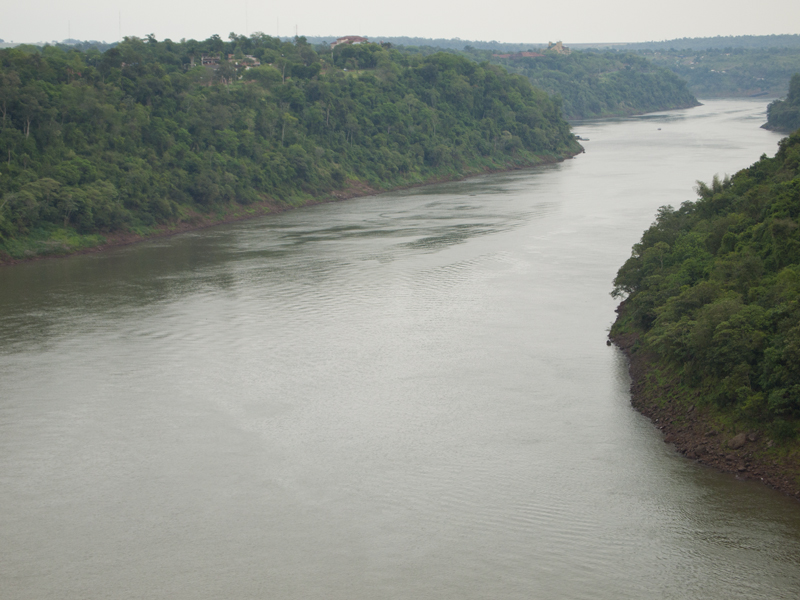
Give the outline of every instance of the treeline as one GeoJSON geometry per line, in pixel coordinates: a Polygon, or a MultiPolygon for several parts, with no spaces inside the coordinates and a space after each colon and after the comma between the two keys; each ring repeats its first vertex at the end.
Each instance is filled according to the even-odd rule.
{"type": "Polygon", "coordinates": [[[612,329],[612,337],[632,333],[640,335],[633,351],[653,356],[654,377],[661,381],[674,381],[669,392],[685,404],[713,409],[721,419],[762,429],[778,443],[796,439],[800,422],[800,132],[782,140],[775,158],[763,157],[754,165],[720,181],[716,176],[710,185],[698,183],[699,200],[685,203],[677,209],[662,207],[654,224],[648,229],[616,276],[613,295],[624,298],[619,317],[612,329]]]}
{"type": "Polygon", "coordinates": [[[640,55],[658,65],[671,70],[686,81],[692,93],[701,98],[758,96],[779,97],[787,94],[787,84],[793,73],[800,71],[800,47],[753,49],[735,47],[723,47],[714,49],[692,50],[640,51],[640,55]]]}
{"type": "Polygon", "coordinates": [[[787,98],[783,100],[776,100],[769,105],[767,111],[768,122],[762,126],[766,129],[786,132],[790,132],[800,129],[800,73],[795,73],[790,80],[789,92],[787,98]]]}
{"type": "Polygon", "coordinates": [[[625,50],[635,50],[644,49],[664,51],[677,50],[686,50],[695,51],[715,49],[719,50],[735,48],[750,49],[791,48],[800,48],[800,34],[773,34],[767,35],[721,36],[697,38],[683,38],[661,41],[653,41],[637,43],[630,43],[620,46],[625,50]]]}
{"type": "MultiPolygon", "coordinates": [[[[605,44],[599,43],[568,43],[571,47],[583,49],[592,48],[603,50],[619,51],[625,53],[641,50],[656,50],[660,51],[681,50],[697,51],[715,49],[719,50],[732,48],[751,49],[790,48],[800,48],[800,34],[774,34],[766,35],[720,36],[696,38],[684,38],[656,41],[605,44]]],[[[391,43],[397,45],[461,50],[468,46],[481,49],[510,52],[546,47],[545,41],[511,43],[492,41],[433,38],[410,37],[372,36],[371,40],[391,43]]],[[[337,36],[309,36],[308,41],[312,43],[327,43],[334,40],[337,36]]]]}
{"type": "MultiPolygon", "coordinates": [[[[370,36],[370,41],[377,43],[386,43],[407,48],[431,48],[435,51],[448,50],[462,51],[465,47],[470,47],[493,50],[499,52],[513,52],[525,50],[531,47],[541,47],[542,43],[533,44],[529,42],[521,43],[512,43],[493,41],[463,40],[459,38],[428,38],[404,36],[370,36]]],[[[306,36],[310,44],[327,44],[335,40],[337,36],[306,36]]]]}
{"type": "Polygon", "coordinates": [[[508,74],[500,67],[448,54],[412,56],[373,44],[316,49],[300,37],[290,44],[260,33],[249,37],[232,35],[226,41],[217,36],[201,42],[129,38],[109,51],[22,47],[0,51],[0,251],[16,256],[33,250],[26,240],[39,240],[36,252],[45,251],[48,240],[128,229],[140,230],[185,218],[187,214],[220,211],[230,206],[268,201],[291,204],[360,182],[382,188],[491,169],[559,159],[581,151],[554,101],[521,77],[508,74]],[[202,66],[203,57],[213,58],[217,65],[202,66]]]}

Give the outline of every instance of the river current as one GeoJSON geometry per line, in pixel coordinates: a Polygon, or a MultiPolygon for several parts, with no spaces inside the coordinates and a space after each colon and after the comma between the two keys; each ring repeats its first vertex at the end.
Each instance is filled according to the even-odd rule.
{"type": "Polygon", "coordinates": [[[775,151],[780,136],[758,128],[765,119],[765,101],[709,101],[699,108],[576,125],[587,153],[559,164],[323,205],[95,254],[0,269],[0,598],[5,599],[499,599],[797,599],[800,588],[800,504],[765,487],[714,472],[676,454],[650,422],[631,409],[625,357],[605,342],[616,304],[609,296],[612,278],[661,205],[693,200],[695,181],[732,173],[775,151]]]}

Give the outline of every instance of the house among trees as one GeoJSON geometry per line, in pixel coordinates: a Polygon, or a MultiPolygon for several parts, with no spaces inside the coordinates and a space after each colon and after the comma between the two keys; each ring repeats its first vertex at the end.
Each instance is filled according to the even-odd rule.
{"type": "MultiPolygon", "coordinates": [[[[210,86],[219,81],[225,85],[229,85],[235,81],[243,77],[238,73],[261,65],[260,60],[254,56],[250,55],[242,55],[240,51],[235,54],[229,53],[225,59],[218,55],[201,56],[201,65],[205,70],[205,74],[198,83],[203,86],[210,86]]],[[[192,56],[189,69],[194,67],[194,58],[192,56]]]]}
{"type": "Polygon", "coordinates": [[[332,49],[339,45],[345,44],[352,45],[359,44],[368,43],[368,39],[364,37],[356,36],[345,36],[339,38],[334,42],[330,44],[331,49],[332,49]]]}
{"type": "Polygon", "coordinates": [[[259,59],[252,55],[245,55],[240,58],[235,58],[235,54],[228,54],[228,61],[233,63],[236,67],[242,67],[248,69],[260,66],[261,64],[259,59]]]}

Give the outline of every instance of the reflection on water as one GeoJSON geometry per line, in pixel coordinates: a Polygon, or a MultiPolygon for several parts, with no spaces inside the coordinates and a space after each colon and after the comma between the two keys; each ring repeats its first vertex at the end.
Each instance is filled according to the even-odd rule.
{"type": "Polygon", "coordinates": [[[11,267],[0,271],[0,553],[0,598],[583,598],[795,598],[800,585],[800,513],[797,503],[761,487],[713,472],[677,456],[648,422],[630,409],[625,358],[604,340],[614,309],[609,283],[659,206],[689,200],[694,181],[741,168],[774,148],[779,136],[757,128],[765,103],[710,102],[693,110],[579,125],[588,153],[562,164],[325,205],[97,254],[11,267]]]}
{"type": "Polygon", "coordinates": [[[93,254],[6,270],[0,295],[0,337],[14,344],[4,345],[0,352],[17,351],[26,340],[36,344],[55,335],[67,335],[84,326],[87,310],[96,318],[126,319],[153,304],[173,301],[204,289],[231,289],[237,278],[228,265],[233,255],[240,266],[283,281],[288,277],[323,277],[341,267],[346,256],[328,256],[326,244],[352,247],[359,242],[369,243],[368,254],[354,260],[392,261],[409,251],[434,251],[480,236],[500,233],[553,210],[556,203],[538,202],[517,213],[508,210],[495,214],[484,202],[487,197],[502,193],[514,175],[503,175],[441,185],[434,196],[421,188],[397,194],[388,194],[375,201],[361,200],[361,212],[351,221],[352,213],[337,214],[339,205],[316,207],[259,221],[197,232],[100,254],[93,254]],[[310,223],[307,215],[312,212],[324,220],[310,223]],[[405,198],[400,207],[393,201],[395,197],[405,198]]]}

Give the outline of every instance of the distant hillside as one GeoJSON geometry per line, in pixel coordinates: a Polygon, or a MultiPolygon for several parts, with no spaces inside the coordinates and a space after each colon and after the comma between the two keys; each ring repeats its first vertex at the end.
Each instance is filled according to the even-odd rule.
{"type": "Polygon", "coordinates": [[[748,36],[722,36],[698,38],[684,38],[661,41],[655,41],[636,43],[628,43],[619,47],[623,50],[636,50],[640,49],[657,50],[683,50],[690,49],[694,51],[713,49],[730,49],[735,48],[758,49],[783,48],[800,48],[800,34],[781,34],[780,35],[748,36]]]}
{"type": "MultiPolygon", "coordinates": [[[[371,42],[380,43],[378,42],[388,43],[397,46],[427,47],[448,50],[462,50],[466,47],[512,52],[523,51],[533,48],[547,47],[547,42],[534,43],[530,42],[510,43],[490,41],[463,40],[459,38],[446,39],[442,38],[427,38],[400,36],[366,36],[371,42]]],[[[315,45],[322,44],[328,44],[335,40],[338,36],[306,36],[308,42],[315,45]]],[[[290,42],[292,38],[282,38],[290,42]]]]}
{"type": "Polygon", "coordinates": [[[489,51],[471,49],[462,53],[476,60],[488,60],[502,65],[511,72],[523,75],[535,86],[560,99],[565,117],[569,119],[580,119],[630,115],[696,106],[700,104],[687,87],[686,83],[670,71],[631,53],[584,51],[576,51],[566,54],[545,51],[543,56],[533,57],[520,56],[500,57],[489,51]]]}
{"type": "Polygon", "coordinates": [[[40,49],[45,46],[55,46],[64,49],[74,48],[83,51],[93,48],[103,52],[118,45],[119,42],[112,42],[108,43],[104,41],[90,40],[83,41],[75,39],[68,39],[61,42],[56,41],[46,42],[40,42],[33,44],[26,44],[6,42],[0,41],[0,49],[5,48],[13,48],[28,47],[40,49]]]}
{"type": "MultiPolygon", "coordinates": [[[[534,45],[517,45],[518,50],[483,49],[467,45],[463,50],[447,49],[448,53],[464,56],[480,63],[485,61],[502,66],[508,71],[525,77],[534,85],[560,101],[565,118],[573,120],[630,115],[695,106],[699,104],[682,80],[667,69],[656,65],[632,53],[604,52],[593,50],[573,51],[567,48],[563,53],[534,45]]],[[[412,46],[397,45],[394,49],[413,56],[430,56],[442,50],[430,45],[412,46]]]]}
{"type": "MultiPolygon", "coordinates": [[[[623,55],[634,53],[652,62],[658,67],[668,69],[687,82],[689,92],[699,98],[763,96],[780,98],[788,92],[787,84],[792,74],[800,70],[800,35],[788,34],[763,36],[721,36],[705,38],[686,38],[655,42],[592,44],[566,44],[574,50],[607,54],[623,55]]],[[[544,43],[507,43],[466,40],[399,37],[375,37],[371,39],[390,43],[406,51],[426,55],[442,50],[464,54],[478,60],[493,60],[491,55],[540,50],[548,45],[544,43]]],[[[606,101],[588,98],[597,95],[598,89],[586,89],[576,104],[573,99],[577,90],[566,90],[563,76],[529,75],[534,84],[542,87],[552,94],[559,94],[564,99],[565,113],[569,118],[633,113],[659,109],[639,108],[643,101],[631,98],[619,100],[629,108],[609,108],[606,101]],[[581,104],[585,108],[571,108],[581,104]]],[[[664,94],[666,80],[659,78],[655,92],[656,100],[649,102],[649,106],[671,106],[657,99],[664,94]]],[[[492,61],[501,63],[512,72],[521,72],[519,61],[492,61]]],[[[611,106],[616,102],[614,91],[601,91],[600,96],[611,94],[611,106]]],[[[308,38],[315,43],[330,42],[335,38],[308,38]]],[[[624,55],[615,58],[608,56],[609,61],[625,61],[624,55]]],[[[588,83],[584,73],[579,76],[588,83]]],[[[567,87],[574,87],[572,81],[567,87]]]]}
{"type": "Polygon", "coordinates": [[[788,93],[788,83],[792,75],[800,70],[800,47],[773,48],[763,49],[733,48],[688,51],[680,50],[639,50],[638,54],[658,65],[669,69],[687,81],[690,90],[699,98],[757,96],[780,97],[788,93]]]}
{"type": "MultiPolygon", "coordinates": [[[[564,42],[569,46],[576,49],[614,50],[624,52],[639,50],[686,50],[699,51],[711,49],[721,50],[734,48],[755,49],[786,48],[800,48],[800,35],[796,34],[761,36],[721,36],[702,38],[683,38],[663,41],[598,43],[564,42]]],[[[543,40],[523,42],[501,42],[494,40],[464,40],[460,38],[431,38],[400,36],[366,36],[372,42],[381,42],[404,46],[427,47],[449,50],[462,50],[469,48],[516,52],[546,47],[548,42],[543,40]]],[[[91,47],[104,51],[115,46],[117,42],[69,40],[58,42],[54,41],[47,44],[59,46],[73,46],[83,51],[91,47]]],[[[306,41],[313,45],[328,44],[340,36],[331,35],[327,36],[305,36],[306,41]]],[[[279,38],[285,42],[292,42],[295,36],[286,36],[279,38]]],[[[12,47],[19,44],[4,43],[0,40],[1,47],[12,47]]],[[[44,42],[33,45],[43,46],[44,42]]]]}
{"type": "MultiPolygon", "coordinates": [[[[521,52],[512,53],[468,47],[462,51],[452,50],[448,52],[465,56],[479,62],[486,61],[503,66],[509,72],[525,76],[531,83],[559,100],[565,117],[572,120],[630,115],[695,106],[699,104],[687,87],[685,82],[673,73],[631,53],[587,51],[572,51],[561,53],[534,47],[521,52]]],[[[439,49],[429,46],[397,46],[402,53],[425,56],[437,53],[439,49]]]]}
{"type": "MultiPolygon", "coordinates": [[[[740,48],[749,49],[794,48],[800,49],[800,34],[781,34],[759,36],[755,35],[735,36],[723,36],[696,38],[684,38],[661,41],[634,42],[594,43],[564,42],[575,49],[597,48],[602,50],[609,49],[625,52],[636,50],[690,50],[697,51],[712,49],[740,48]]],[[[467,46],[479,49],[494,49],[514,52],[547,46],[546,41],[512,43],[493,41],[414,37],[366,36],[373,42],[388,42],[395,45],[412,46],[428,46],[443,49],[462,50],[467,46]]],[[[333,42],[337,36],[306,36],[309,43],[316,44],[333,42]]],[[[285,42],[294,39],[286,37],[285,42]]]]}

